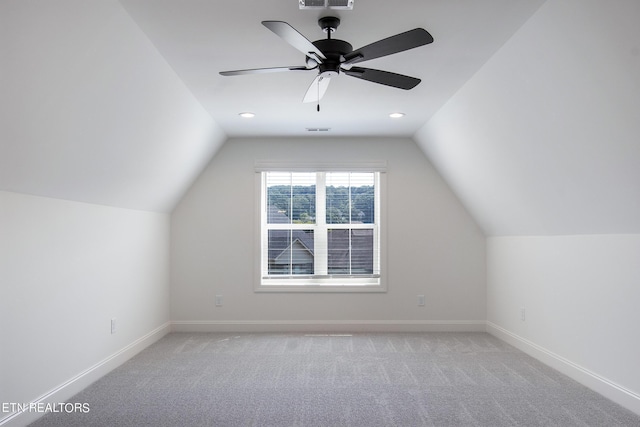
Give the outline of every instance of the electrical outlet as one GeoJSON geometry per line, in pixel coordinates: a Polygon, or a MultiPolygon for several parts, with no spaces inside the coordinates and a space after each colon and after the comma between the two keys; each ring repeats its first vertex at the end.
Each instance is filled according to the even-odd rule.
{"type": "Polygon", "coordinates": [[[215,295],[215,306],[222,306],[223,304],[223,296],[221,295],[215,295]]]}
{"type": "Polygon", "coordinates": [[[116,332],[116,318],[111,318],[111,334],[115,334],[116,332]]]}
{"type": "Polygon", "coordinates": [[[418,295],[418,306],[425,306],[425,295],[418,295]]]}

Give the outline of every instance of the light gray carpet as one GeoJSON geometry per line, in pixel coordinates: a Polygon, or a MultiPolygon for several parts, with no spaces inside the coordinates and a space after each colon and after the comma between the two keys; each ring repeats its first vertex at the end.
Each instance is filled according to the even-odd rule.
{"type": "Polygon", "coordinates": [[[309,336],[299,333],[273,334],[171,333],[70,400],[90,403],[90,413],[48,414],[31,426],[279,426],[438,426],[640,426],[640,417],[604,398],[486,333],[358,333],[351,336],[309,336]]]}

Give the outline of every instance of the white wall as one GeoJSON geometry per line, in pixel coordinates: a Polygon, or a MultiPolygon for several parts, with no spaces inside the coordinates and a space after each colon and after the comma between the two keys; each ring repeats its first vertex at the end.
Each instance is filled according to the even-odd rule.
{"type": "Polygon", "coordinates": [[[298,322],[337,327],[336,323],[425,324],[442,321],[446,323],[460,321],[466,328],[478,323],[484,328],[485,310],[485,237],[413,141],[408,139],[308,139],[230,139],[172,213],[171,317],[173,322],[193,325],[196,321],[211,325],[278,322],[294,324],[298,322]],[[256,201],[254,164],[256,160],[337,162],[356,161],[387,161],[388,292],[381,294],[320,294],[254,293],[254,205],[256,201]],[[215,294],[224,295],[224,306],[214,307],[215,294]],[[426,295],[426,307],[417,307],[418,294],[426,295]]]}
{"type": "Polygon", "coordinates": [[[489,238],[487,243],[488,305],[487,316],[490,329],[499,334],[504,333],[527,351],[536,353],[548,362],[640,414],[640,341],[638,337],[640,289],[640,235],[584,235],[576,236],[499,237],[489,238]],[[520,308],[525,308],[525,321],[521,320],[520,308]]]}
{"type": "Polygon", "coordinates": [[[417,133],[415,139],[488,236],[540,236],[536,237],[490,237],[488,241],[488,310],[489,330],[514,343],[640,413],[640,377],[637,332],[640,317],[633,301],[638,301],[640,210],[640,145],[637,140],[640,133],[640,28],[637,24],[640,6],[638,1],[567,0],[546,2],[457,94],[417,133]],[[526,307],[526,321],[521,323],[519,308],[526,307]]]}
{"type": "Polygon", "coordinates": [[[32,402],[153,332],[169,324],[169,215],[138,211],[4,192],[0,193],[0,402],[32,402]],[[110,320],[114,316],[117,320],[117,332],[111,336],[110,320]]]}

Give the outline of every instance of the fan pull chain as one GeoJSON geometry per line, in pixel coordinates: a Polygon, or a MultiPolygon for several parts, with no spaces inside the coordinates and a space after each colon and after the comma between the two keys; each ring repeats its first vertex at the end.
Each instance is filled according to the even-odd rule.
{"type": "Polygon", "coordinates": [[[317,84],[317,112],[320,112],[320,81],[322,78],[322,77],[318,79],[317,84]]]}

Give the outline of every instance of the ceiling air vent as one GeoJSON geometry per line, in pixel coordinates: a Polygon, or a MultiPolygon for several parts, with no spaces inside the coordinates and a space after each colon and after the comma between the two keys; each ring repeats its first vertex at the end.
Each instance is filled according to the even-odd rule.
{"type": "Polygon", "coordinates": [[[333,9],[352,10],[353,6],[354,0],[299,0],[299,5],[300,9],[333,9]]]}
{"type": "Polygon", "coordinates": [[[331,129],[329,128],[307,128],[305,129],[309,132],[327,132],[331,129]]]}

